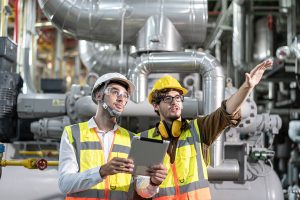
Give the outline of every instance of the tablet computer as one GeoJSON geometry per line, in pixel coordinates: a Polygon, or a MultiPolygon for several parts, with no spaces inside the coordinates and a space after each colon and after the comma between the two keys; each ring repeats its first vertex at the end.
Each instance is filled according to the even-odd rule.
{"type": "Polygon", "coordinates": [[[165,140],[157,140],[135,136],[134,136],[132,140],[131,147],[128,158],[133,159],[134,163],[134,167],[133,174],[136,175],[140,175],[149,176],[148,172],[147,174],[147,169],[152,166],[158,164],[162,163],[167,151],[169,145],[169,141],[165,140]]]}

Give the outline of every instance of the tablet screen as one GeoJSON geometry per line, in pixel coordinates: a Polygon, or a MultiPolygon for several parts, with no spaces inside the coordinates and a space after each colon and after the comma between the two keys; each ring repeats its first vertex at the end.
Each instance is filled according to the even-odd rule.
{"type": "Polygon", "coordinates": [[[133,174],[136,175],[143,175],[148,176],[147,169],[152,166],[158,164],[162,163],[165,155],[167,151],[169,143],[169,141],[165,140],[157,140],[146,138],[140,138],[136,136],[132,139],[131,148],[128,158],[129,158],[133,159],[135,167],[134,168],[133,174]]]}

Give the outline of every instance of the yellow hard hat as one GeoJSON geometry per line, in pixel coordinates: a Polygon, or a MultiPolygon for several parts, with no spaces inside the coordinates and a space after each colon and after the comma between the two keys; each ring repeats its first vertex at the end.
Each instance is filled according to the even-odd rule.
{"type": "Polygon", "coordinates": [[[152,101],[153,92],[158,91],[165,89],[175,89],[181,91],[183,95],[187,94],[188,90],[181,86],[181,84],[173,77],[169,75],[168,75],[159,79],[155,82],[153,87],[151,91],[148,96],[148,100],[151,105],[152,101]]]}

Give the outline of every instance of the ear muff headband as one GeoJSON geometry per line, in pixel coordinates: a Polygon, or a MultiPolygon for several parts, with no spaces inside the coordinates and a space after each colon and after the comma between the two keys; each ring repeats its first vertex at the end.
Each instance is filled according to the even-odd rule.
{"type": "Polygon", "coordinates": [[[168,127],[165,121],[163,120],[162,122],[161,120],[158,126],[159,131],[162,136],[162,137],[166,138],[173,137],[179,137],[181,133],[181,129],[182,123],[180,120],[177,120],[173,121],[172,125],[171,126],[171,131],[168,127]]]}

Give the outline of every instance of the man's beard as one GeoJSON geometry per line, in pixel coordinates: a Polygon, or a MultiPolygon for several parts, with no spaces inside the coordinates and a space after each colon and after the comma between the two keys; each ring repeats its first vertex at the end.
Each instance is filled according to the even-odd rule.
{"type": "Polygon", "coordinates": [[[170,121],[174,121],[180,118],[180,116],[170,116],[169,119],[170,121]]]}

